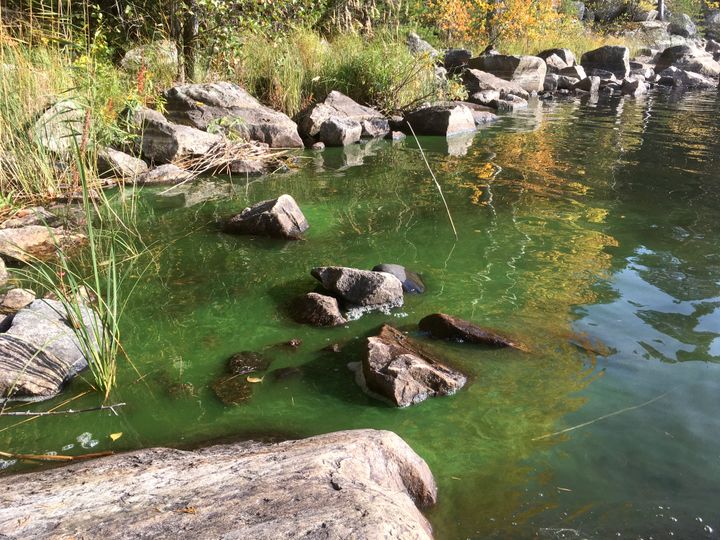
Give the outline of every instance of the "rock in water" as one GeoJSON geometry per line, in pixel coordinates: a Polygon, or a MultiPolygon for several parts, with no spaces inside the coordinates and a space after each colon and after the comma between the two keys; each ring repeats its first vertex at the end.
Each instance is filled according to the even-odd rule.
{"type": "Polygon", "coordinates": [[[408,130],[407,124],[411,125],[416,135],[429,135],[450,136],[461,133],[471,132],[476,130],[475,120],[471,110],[464,105],[446,104],[437,104],[417,109],[405,114],[403,128],[408,130]]]}
{"type": "Polygon", "coordinates": [[[173,164],[166,164],[155,167],[136,178],[136,183],[142,185],[150,185],[177,184],[191,180],[193,175],[189,172],[173,164]]]}
{"type": "Polygon", "coordinates": [[[629,49],[621,46],[604,46],[597,49],[584,53],[581,58],[581,64],[584,69],[589,72],[594,69],[598,69],[605,70],[614,74],[618,79],[622,79],[628,76],[630,72],[629,57],[629,49]]]}
{"type": "Polygon", "coordinates": [[[420,294],[425,292],[425,286],[422,280],[418,274],[412,271],[408,270],[403,266],[396,264],[381,264],[375,266],[371,271],[378,272],[385,272],[393,275],[401,281],[404,291],[410,293],[416,293],[420,294]]]}
{"type": "Polygon", "coordinates": [[[388,431],[357,430],[274,444],[245,442],[190,451],[154,448],[3,479],[0,500],[0,528],[7,539],[65,537],[117,539],[144,538],[211,538],[262,539],[281,538],[385,540],[390,538],[420,540],[431,540],[433,530],[418,508],[434,504],[438,490],[427,464],[398,436],[388,431]]]}
{"type": "Polygon", "coordinates": [[[508,95],[514,95],[523,99],[529,98],[529,93],[515,82],[506,80],[489,73],[475,69],[468,69],[462,74],[463,82],[470,96],[479,93],[497,91],[498,95],[494,97],[499,98],[499,94],[508,95]]]}
{"type": "Polygon", "coordinates": [[[347,323],[340,310],[337,299],[333,297],[314,293],[308,293],[292,303],[291,307],[293,319],[300,323],[326,327],[343,325],[347,323]]]}
{"type": "Polygon", "coordinates": [[[576,63],[576,59],[573,53],[569,49],[559,48],[549,49],[541,52],[537,56],[545,61],[549,73],[557,73],[566,68],[574,66],[576,63]]]}
{"type": "Polygon", "coordinates": [[[270,358],[260,353],[252,351],[243,351],[233,354],[227,361],[227,367],[230,374],[237,375],[244,375],[258,371],[264,371],[268,368],[272,361],[270,358]]]}
{"type": "Polygon", "coordinates": [[[360,123],[352,119],[332,117],[325,121],[320,128],[319,137],[321,142],[330,147],[340,147],[349,145],[360,141],[362,133],[362,127],[360,123]]]}
{"type": "MultiPolygon", "coordinates": [[[[67,320],[65,310],[60,302],[52,300],[36,300],[16,313],[7,332],[0,335],[0,396],[16,399],[47,399],[57,394],[64,383],[88,365],[77,337],[67,320]]],[[[101,323],[93,311],[86,307],[81,307],[83,323],[93,332],[97,332],[101,323]]]]}
{"type": "Polygon", "coordinates": [[[7,260],[14,260],[22,262],[29,262],[35,259],[46,260],[56,256],[58,247],[67,248],[81,244],[86,238],[81,234],[68,232],[60,228],[55,228],[38,225],[31,225],[18,228],[0,229],[0,256],[7,260]]]}
{"type": "Polygon", "coordinates": [[[167,117],[173,121],[206,131],[211,124],[221,122],[218,127],[223,128],[223,124],[247,139],[266,143],[272,147],[283,148],[302,148],[303,144],[296,125],[288,116],[263,105],[240,86],[227,82],[200,84],[189,84],[174,87],[165,92],[167,117]]]}
{"type": "Polygon", "coordinates": [[[361,124],[361,136],[371,138],[384,137],[390,130],[388,120],[377,110],[369,107],[363,106],[338,91],[331,91],[323,101],[312,105],[298,115],[298,129],[302,137],[314,141],[320,134],[323,124],[330,119],[347,120],[361,124]]]}
{"type": "Polygon", "coordinates": [[[319,267],[312,270],[311,275],[320,281],[326,290],[337,295],[347,302],[360,306],[374,306],[387,305],[400,306],[403,302],[403,287],[399,279],[388,273],[363,270],[351,268],[334,266],[336,267],[319,267]]]}
{"type": "Polygon", "coordinates": [[[720,73],[720,63],[714,60],[713,56],[705,50],[699,49],[693,46],[682,45],[666,48],[659,56],[654,70],[659,74],[669,67],[675,67],[683,70],[697,73],[706,77],[717,77],[720,73]]]}
{"type": "Polygon", "coordinates": [[[368,390],[390,400],[395,406],[404,407],[419,403],[430,397],[451,395],[464,386],[467,380],[463,374],[446,366],[421,349],[418,344],[393,327],[384,324],[377,336],[367,338],[367,353],[362,362],[362,377],[368,390]]]}
{"type": "Polygon", "coordinates": [[[493,330],[480,327],[476,324],[448,315],[439,313],[427,316],[420,321],[419,326],[420,330],[428,333],[432,338],[460,341],[470,343],[487,345],[495,347],[510,347],[522,350],[526,350],[524,346],[493,330]]]}
{"type": "Polygon", "coordinates": [[[263,201],[245,209],[241,213],[234,216],[225,224],[224,231],[229,233],[259,235],[296,240],[302,238],[303,233],[309,228],[308,222],[294,199],[289,195],[285,194],[276,199],[263,201]]]}

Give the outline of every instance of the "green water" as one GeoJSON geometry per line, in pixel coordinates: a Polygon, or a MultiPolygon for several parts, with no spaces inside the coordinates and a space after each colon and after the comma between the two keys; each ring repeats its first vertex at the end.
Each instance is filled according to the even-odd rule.
{"type": "MultiPolygon", "coordinates": [[[[430,464],[440,487],[439,504],[428,512],[438,538],[717,538],[720,525],[720,143],[720,103],[713,93],[678,98],[655,94],[646,99],[540,104],[467,138],[421,140],[445,192],[460,238],[456,240],[414,143],[376,142],[304,156],[299,171],[248,183],[245,178],[205,183],[188,195],[168,198],[157,189],[139,192],[140,228],[158,253],[157,264],[144,275],[127,312],[123,341],[136,370],[123,363],[114,400],[128,403],[117,416],[106,412],[36,420],[17,426],[18,418],[0,421],[0,447],[21,453],[117,451],[157,445],[190,446],[217,439],[300,437],[351,428],[389,429],[399,434],[430,464]],[[421,317],[437,310],[515,334],[532,348],[531,354],[447,344],[432,344],[450,363],[469,375],[470,383],[456,395],[398,411],[363,395],[345,365],[356,360],[359,341],[385,321],[411,331],[421,317]],[[406,297],[406,305],[389,315],[371,314],[341,329],[317,329],[294,324],[283,311],[288,298],[315,288],[310,268],[330,264],[368,268],[381,263],[398,262],[424,275],[427,294],[406,297]],[[283,193],[295,196],[312,226],[305,241],[289,243],[221,234],[216,223],[247,205],[283,193]],[[243,350],[264,351],[274,359],[270,369],[299,366],[298,376],[277,380],[269,373],[244,406],[223,406],[210,388],[232,353],[243,350]],[[656,401],[553,437],[538,438],[660,397],[656,401]],[[294,338],[304,341],[297,351],[276,345],[294,338]],[[76,438],[90,432],[95,446],[83,448],[76,438]],[[335,341],[346,345],[340,354],[321,351],[335,341]],[[201,203],[200,193],[219,197],[201,203]],[[123,433],[114,443],[109,434],[123,433]]],[[[88,384],[77,379],[56,399],[36,406],[45,410],[85,391],[88,384]]],[[[100,403],[91,393],[66,405],[78,408],[100,403]]]]}

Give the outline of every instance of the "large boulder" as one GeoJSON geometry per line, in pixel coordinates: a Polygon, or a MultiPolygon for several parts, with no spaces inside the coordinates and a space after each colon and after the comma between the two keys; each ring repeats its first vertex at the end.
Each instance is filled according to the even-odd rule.
{"type": "Polygon", "coordinates": [[[302,296],[294,301],[291,306],[291,314],[294,320],[300,323],[316,326],[327,327],[343,325],[347,323],[347,319],[342,314],[337,299],[333,297],[312,292],[302,296]]]}
{"type": "MultiPolygon", "coordinates": [[[[14,315],[11,325],[7,332],[0,335],[0,397],[27,400],[47,399],[59,393],[63,384],[87,366],[84,349],[68,319],[65,309],[59,301],[44,299],[34,301],[14,315]]],[[[95,335],[101,331],[101,323],[95,312],[81,304],[82,321],[72,321],[74,325],[84,324],[90,336],[95,335]]]]}
{"type": "Polygon", "coordinates": [[[184,159],[201,157],[223,144],[223,137],[188,126],[169,122],[160,112],[145,108],[140,108],[133,113],[131,120],[131,126],[138,137],[136,149],[148,160],[156,164],[164,164],[184,159]]]}
{"type": "Polygon", "coordinates": [[[403,304],[403,289],[402,284],[398,278],[385,272],[376,272],[345,267],[332,266],[328,267],[318,267],[311,270],[311,275],[317,279],[327,291],[350,304],[360,306],[380,306],[387,305],[398,306],[403,304]]]}
{"type": "Polygon", "coordinates": [[[125,70],[131,73],[136,73],[145,68],[151,71],[160,72],[170,75],[175,76],[178,70],[178,56],[177,47],[174,41],[170,40],[161,40],[131,49],[125,53],[120,63],[121,67],[125,70]]]}
{"type": "Polygon", "coordinates": [[[285,194],[275,199],[263,201],[245,209],[240,213],[229,219],[224,226],[224,231],[228,233],[239,234],[261,235],[292,240],[302,239],[303,233],[310,227],[301,210],[292,196],[285,194]]]}
{"type": "Polygon", "coordinates": [[[319,136],[320,141],[328,147],[343,147],[360,141],[362,134],[362,125],[358,122],[350,118],[332,117],[324,121],[320,129],[319,136]]]}
{"type": "Polygon", "coordinates": [[[357,430],[332,433],[302,440],[270,444],[250,441],[190,451],[157,448],[142,450],[3,479],[0,500],[0,528],[7,539],[72,537],[114,539],[149,538],[245,538],[249,539],[298,538],[337,540],[343,538],[378,540],[393,538],[431,540],[432,528],[419,509],[436,503],[437,488],[427,464],[398,436],[388,431],[357,430]]]}
{"type": "Polygon", "coordinates": [[[120,151],[108,147],[100,150],[97,156],[97,163],[98,173],[102,176],[107,176],[132,179],[148,171],[148,165],[142,160],[120,151]]]}
{"type": "Polygon", "coordinates": [[[441,103],[417,109],[406,114],[402,125],[403,129],[409,131],[408,123],[416,135],[429,135],[448,136],[475,131],[476,125],[472,111],[467,106],[450,103],[441,103]]]}
{"type": "Polygon", "coordinates": [[[85,242],[85,236],[79,233],[73,233],[61,228],[56,228],[40,225],[30,225],[25,227],[0,229],[0,256],[8,261],[30,262],[36,259],[47,260],[56,256],[58,248],[70,248],[85,242]]]}
{"type": "Polygon", "coordinates": [[[547,69],[545,61],[539,57],[531,56],[516,56],[497,54],[485,54],[472,59],[468,63],[469,68],[490,73],[502,79],[514,82],[528,92],[542,92],[547,69]]]}
{"type": "Polygon", "coordinates": [[[297,116],[298,128],[301,136],[309,140],[318,140],[323,123],[332,118],[347,119],[357,122],[362,126],[362,137],[376,138],[385,136],[390,130],[388,121],[380,112],[375,109],[361,105],[339,91],[331,91],[324,100],[307,108],[297,116]]]}
{"type": "Polygon", "coordinates": [[[431,397],[452,395],[464,386],[467,381],[466,376],[440,362],[431,354],[423,349],[414,341],[396,329],[388,325],[384,325],[377,336],[367,337],[367,349],[358,373],[360,383],[370,392],[388,400],[397,407],[404,407],[419,403],[431,397]]]}
{"type": "Polygon", "coordinates": [[[514,340],[494,330],[478,326],[474,323],[441,313],[425,316],[419,323],[420,330],[427,333],[434,338],[499,347],[509,347],[523,349],[525,348],[514,340]]]}
{"type": "Polygon", "coordinates": [[[529,93],[517,83],[505,80],[490,73],[475,69],[468,69],[463,74],[463,82],[470,96],[472,96],[478,93],[496,91],[500,94],[513,95],[524,99],[528,99],[529,93]]]}
{"type": "Polygon", "coordinates": [[[581,64],[584,69],[589,72],[594,69],[601,69],[613,73],[617,78],[621,79],[626,77],[630,74],[629,57],[629,48],[620,46],[604,46],[597,49],[584,53],[581,58],[581,64]]]}
{"type": "Polygon", "coordinates": [[[270,147],[283,148],[303,148],[303,142],[298,132],[297,125],[286,115],[263,105],[240,86],[227,82],[215,83],[182,85],[171,88],[165,92],[166,106],[166,116],[172,121],[206,131],[210,126],[215,125],[220,129],[227,128],[246,139],[267,143],[270,147]]]}
{"type": "Polygon", "coordinates": [[[557,73],[566,68],[574,66],[576,64],[576,60],[575,56],[571,50],[563,48],[556,48],[542,51],[537,56],[545,61],[549,73],[557,73]]]}
{"type": "Polygon", "coordinates": [[[685,45],[680,45],[665,49],[658,57],[655,68],[656,73],[660,73],[669,67],[675,67],[683,70],[697,73],[706,77],[718,77],[720,74],[720,63],[714,60],[713,56],[706,51],[693,46],[685,45]]]}
{"type": "Polygon", "coordinates": [[[81,145],[81,141],[85,123],[86,109],[73,100],[62,100],[47,108],[37,119],[32,126],[31,131],[36,142],[47,151],[64,158],[69,158],[75,155],[81,145]]]}
{"type": "Polygon", "coordinates": [[[473,56],[472,51],[462,48],[452,48],[445,51],[443,66],[450,73],[457,73],[463,70],[467,65],[469,61],[473,56]]]}
{"type": "Polygon", "coordinates": [[[668,33],[672,35],[678,35],[687,38],[694,37],[697,33],[697,28],[690,16],[683,13],[673,14],[670,19],[670,23],[667,29],[668,33]]]}

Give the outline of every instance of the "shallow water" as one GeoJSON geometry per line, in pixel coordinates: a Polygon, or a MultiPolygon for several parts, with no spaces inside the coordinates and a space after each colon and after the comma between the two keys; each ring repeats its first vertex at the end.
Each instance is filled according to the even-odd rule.
{"type": "MultiPolygon", "coordinates": [[[[1,419],[0,447],[20,453],[82,453],[162,445],[189,446],[216,439],[305,436],[343,429],[371,427],[396,431],[429,463],[440,485],[440,503],[428,513],[438,538],[717,538],[720,525],[720,230],[720,102],[714,93],[677,97],[659,94],[638,100],[570,101],[540,104],[469,137],[420,140],[445,191],[459,235],[457,241],[415,144],[379,141],[304,156],[300,170],[258,181],[208,181],[182,195],[149,188],[138,194],[142,231],[155,248],[157,264],[142,278],[128,312],[123,341],[135,368],[123,363],[114,400],[128,402],[119,412],[36,419],[17,426],[18,419],[1,419]],[[412,331],[420,317],[442,310],[515,335],[532,348],[530,353],[436,343],[431,345],[472,379],[459,394],[398,411],[363,395],[345,365],[356,360],[358,342],[385,321],[412,331]],[[282,309],[288,298],[316,287],[308,272],[313,266],[331,264],[369,268],[381,262],[398,262],[423,274],[429,291],[422,296],[406,296],[406,305],[389,315],[371,314],[341,329],[316,329],[292,323],[282,309]],[[312,226],[305,241],[290,243],[221,234],[216,222],[247,205],[283,193],[295,196],[312,226]],[[253,387],[252,400],[240,406],[223,406],[210,388],[233,352],[262,349],[274,359],[269,371],[297,365],[299,372],[278,381],[271,373],[253,387]],[[304,343],[296,351],[276,344],[300,337],[304,343]],[[346,344],[340,354],[320,351],[334,341],[346,344]]],[[[87,383],[78,379],[58,399],[34,406],[46,410],[86,391],[87,383]]],[[[99,403],[97,394],[87,394],[67,404],[75,409],[99,403]]]]}

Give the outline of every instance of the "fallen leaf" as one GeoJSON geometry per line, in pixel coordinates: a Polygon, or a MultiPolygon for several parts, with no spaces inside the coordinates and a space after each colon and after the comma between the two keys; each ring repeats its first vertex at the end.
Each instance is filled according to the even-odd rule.
{"type": "Polygon", "coordinates": [[[121,432],[117,432],[119,433],[114,433],[110,434],[110,437],[112,441],[115,441],[122,437],[123,433],[121,432]]]}
{"type": "Polygon", "coordinates": [[[250,383],[260,383],[263,381],[263,377],[254,377],[248,376],[246,380],[250,383]]]}

